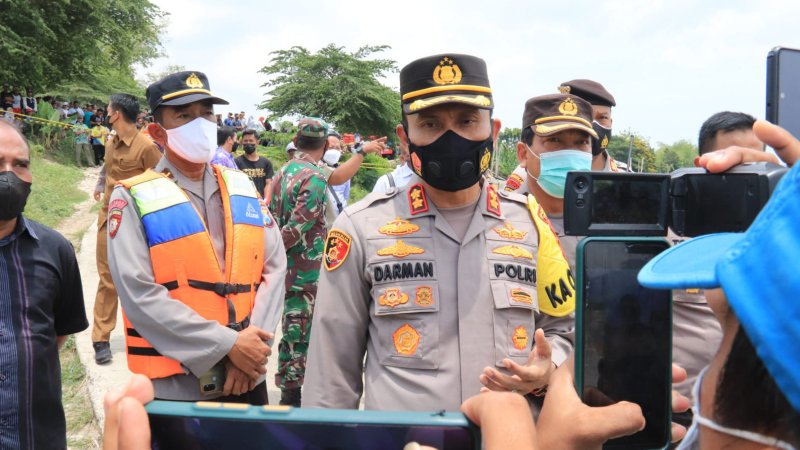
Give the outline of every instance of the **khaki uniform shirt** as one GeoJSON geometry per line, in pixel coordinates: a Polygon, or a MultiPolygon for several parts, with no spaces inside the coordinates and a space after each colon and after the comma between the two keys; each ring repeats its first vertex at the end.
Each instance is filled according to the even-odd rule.
{"type": "Polygon", "coordinates": [[[512,194],[491,195],[486,182],[465,235],[461,240],[431,201],[418,191],[420,179],[415,175],[406,187],[384,193],[372,193],[340,214],[329,234],[324,257],[326,267],[336,267],[322,271],[313,322],[303,395],[303,406],[357,409],[364,390],[366,409],[431,411],[444,409],[453,411],[482,388],[479,377],[486,365],[505,372],[500,362],[506,357],[524,365],[530,355],[535,328],[543,328],[553,348],[552,360],[558,365],[566,359],[573,346],[574,317],[554,318],[538,312],[536,281],[538,235],[523,196],[512,194]],[[332,256],[330,241],[333,237],[343,242],[332,256]],[[512,229],[517,231],[516,238],[504,237],[512,229]],[[507,252],[511,245],[524,251],[507,252]]]}
{"type": "MultiPolygon", "coordinates": [[[[125,201],[116,235],[108,238],[108,254],[110,270],[125,314],[137,331],[163,355],[180,361],[186,374],[153,380],[156,397],[174,400],[200,400],[210,398],[200,394],[198,379],[228,354],[235,343],[237,332],[215,321],[207,320],[182,303],[171,299],[166,288],[155,282],[146,235],[130,193],[120,185],[111,193],[112,201],[118,199],[125,201]]],[[[278,227],[270,216],[270,225],[264,228],[264,260],[261,283],[256,293],[254,309],[251,314],[251,324],[270,332],[274,332],[282,312],[286,266],[286,254],[278,227]]],[[[171,173],[175,182],[186,192],[192,204],[202,217],[212,239],[212,243],[223,274],[225,267],[225,229],[223,208],[218,182],[211,168],[207,165],[203,180],[189,180],[166,159],[162,158],[154,170],[163,173],[171,173]]]]}
{"type": "Polygon", "coordinates": [[[118,134],[113,134],[105,144],[105,161],[95,191],[104,193],[102,207],[98,217],[98,228],[105,222],[107,217],[109,201],[113,190],[118,180],[123,180],[136,176],[153,167],[158,163],[162,156],[158,148],[149,137],[137,131],[133,136],[124,141],[118,134]]]}

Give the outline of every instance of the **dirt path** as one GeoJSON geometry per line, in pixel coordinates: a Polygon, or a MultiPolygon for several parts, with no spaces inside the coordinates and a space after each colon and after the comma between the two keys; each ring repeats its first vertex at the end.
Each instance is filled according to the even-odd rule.
{"type": "MultiPolygon", "coordinates": [[[[98,419],[90,399],[90,378],[78,356],[75,344],[61,350],[62,376],[65,414],[67,421],[68,442],[71,448],[90,449],[100,449],[101,430],[98,419]]],[[[76,205],[74,213],[62,221],[54,228],[72,242],[76,252],[80,254],[82,241],[87,230],[93,231],[97,216],[96,210],[91,210],[96,203],[92,196],[99,171],[99,168],[88,168],[83,170],[84,177],[77,187],[88,195],[87,199],[76,205]]],[[[84,296],[97,285],[86,287],[88,279],[82,276],[84,285],[84,296]]],[[[92,310],[87,307],[87,315],[91,321],[92,310]]]]}
{"type": "Polygon", "coordinates": [[[65,219],[54,228],[70,240],[75,247],[76,253],[80,252],[81,241],[84,233],[97,220],[97,214],[91,210],[97,203],[92,196],[99,172],[99,168],[83,168],[84,178],[78,185],[78,189],[88,194],[88,198],[75,206],[75,212],[69,217],[65,219]]]}

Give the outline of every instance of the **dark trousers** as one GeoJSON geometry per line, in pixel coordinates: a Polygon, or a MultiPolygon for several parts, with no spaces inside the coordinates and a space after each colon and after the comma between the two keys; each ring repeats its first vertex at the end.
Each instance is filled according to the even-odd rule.
{"type": "MultiPolygon", "coordinates": [[[[232,395],[219,397],[207,400],[213,402],[236,403],[243,403],[258,406],[268,405],[268,398],[267,394],[266,381],[263,381],[252,390],[242,395],[232,395]]],[[[163,399],[155,398],[159,400],[175,401],[176,400],[163,399]]]]}
{"type": "Polygon", "coordinates": [[[105,148],[104,145],[94,144],[92,146],[94,154],[95,164],[96,165],[100,165],[102,161],[104,161],[105,152],[105,148]]]}

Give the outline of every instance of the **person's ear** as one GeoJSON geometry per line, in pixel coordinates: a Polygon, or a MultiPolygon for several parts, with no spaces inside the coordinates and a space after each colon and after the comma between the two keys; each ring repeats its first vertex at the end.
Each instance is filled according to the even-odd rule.
{"type": "Polygon", "coordinates": [[[492,136],[493,144],[496,146],[499,134],[502,124],[501,120],[494,118],[496,119],[492,119],[492,136]]]}
{"type": "Polygon", "coordinates": [[[516,145],[516,149],[517,159],[521,167],[526,167],[528,156],[528,148],[526,144],[520,141],[518,141],[516,145]]]}
{"type": "Polygon", "coordinates": [[[405,126],[404,128],[403,124],[398,124],[396,127],[396,134],[398,138],[402,144],[403,145],[407,147],[408,145],[408,137],[406,133],[405,126]]]}
{"type": "Polygon", "coordinates": [[[150,123],[147,127],[148,132],[152,140],[158,144],[163,148],[166,148],[168,143],[168,136],[165,129],[159,124],[155,123],[150,123]]]}

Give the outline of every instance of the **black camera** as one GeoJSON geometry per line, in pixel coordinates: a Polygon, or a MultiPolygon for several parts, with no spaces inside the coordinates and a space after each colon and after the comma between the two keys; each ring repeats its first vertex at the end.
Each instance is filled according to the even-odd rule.
{"type": "Polygon", "coordinates": [[[719,232],[741,232],[746,230],[761,210],[787,169],[771,163],[751,163],[737,166],[726,172],[713,174],[701,168],[678,169],[670,174],[620,173],[583,171],[570,172],[567,177],[564,202],[564,225],[566,234],[576,236],[666,236],[669,227],[679,236],[695,236],[719,232]]]}

